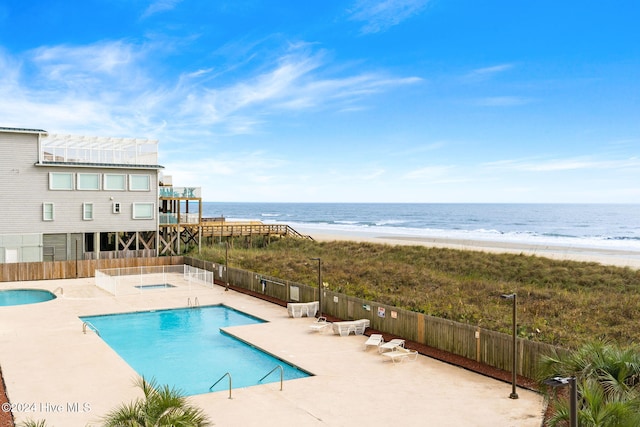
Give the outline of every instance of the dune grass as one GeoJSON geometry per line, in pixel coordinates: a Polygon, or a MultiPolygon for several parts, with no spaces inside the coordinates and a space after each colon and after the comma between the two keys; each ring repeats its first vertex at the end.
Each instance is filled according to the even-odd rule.
{"type": "MultiPolygon", "coordinates": [[[[500,254],[419,246],[397,246],[346,241],[318,242],[293,239],[283,239],[261,247],[245,248],[242,241],[237,241],[228,249],[229,266],[312,285],[317,282],[317,263],[309,258],[321,257],[323,280],[331,290],[431,315],[508,333],[512,330],[510,304],[499,296],[504,293],[518,292],[518,336],[573,349],[596,338],[610,339],[621,344],[640,342],[640,329],[636,326],[640,315],[640,270],[573,261],[561,261],[520,254],[500,254]]],[[[192,256],[220,263],[225,261],[225,245],[213,245],[192,256]]]]}

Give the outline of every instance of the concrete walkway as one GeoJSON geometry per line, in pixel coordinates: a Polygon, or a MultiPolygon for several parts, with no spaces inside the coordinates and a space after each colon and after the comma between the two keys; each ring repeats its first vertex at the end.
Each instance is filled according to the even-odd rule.
{"type": "Polygon", "coordinates": [[[123,296],[113,296],[94,286],[93,279],[0,283],[0,289],[17,288],[64,289],[64,295],[52,301],[31,305],[0,307],[0,363],[16,421],[46,419],[48,427],[97,426],[108,411],[139,396],[141,392],[132,385],[137,374],[94,332],[84,334],[79,316],[180,307],[186,307],[188,299],[198,298],[200,305],[223,304],[265,319],[268,323],[227,328],[236,336],[314,374],[308,378],[286,381],[281,392],[279,382],[233,390],[231,400],[226,391],[193,396],[189,400],[206,411],[215,426],[260,426],[281,425],[304,426],[350,426],[372,422],[376,425],[435,426],[539,427],[542,423],[543,398],[535,392],[519,389],[519,400],[509,399],[510,385],[422,356],[415,361],[394,364],[372,349],[364,350],[365,336],[340,337],[329,333],[310,332],[308,327],[315,319],[288,317],[286,308],[218,287],[212,289],[175,280],[177,287],[165,290],[149,290],[123,296]]]}

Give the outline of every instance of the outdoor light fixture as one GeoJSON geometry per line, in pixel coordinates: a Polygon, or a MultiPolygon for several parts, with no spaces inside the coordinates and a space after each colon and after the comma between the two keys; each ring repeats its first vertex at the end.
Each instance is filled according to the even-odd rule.
{"type": "Polygon", "coordinates": [[[518,395],[516,391],[517,373],[517,344],[516,339],[517,335],[516,316],[516,312],[517,296],[515,292],[510,294],[502,294],[501,298],[505,299],[509,299],[513,301],[512,308],[512,333],[513,337],[512,348],[512,393],[508,396],[512,399],[518,399],[518,395]]]}
{"type": "Polygon", "coordinates": [[[229,289],[228,267],[228,253],[229,243],[227,240],[225,243],[225,280],[226,284],[225,287],[225,291],[228,291],[229,289]]]}
{"type": "Polygon", "coordinates": [[[543,383],[547,385],[555,388],[562,387],[569,385],[570,389],[570,427],[578,427],[577,418],[577,386],[575,377],[554,377],[543,381],[543,383]]]}
{"type": "Polygon", "coordinates": [[[322,286],[321,273],[321,258],[317,257],[319,258],[311,258],[311,260],[316,261],[318,261],[318,279],[319,307],[318,306],[319,312],[319,316],[317,317],[322,317],[322,289],[321,284],[322,286]]]}

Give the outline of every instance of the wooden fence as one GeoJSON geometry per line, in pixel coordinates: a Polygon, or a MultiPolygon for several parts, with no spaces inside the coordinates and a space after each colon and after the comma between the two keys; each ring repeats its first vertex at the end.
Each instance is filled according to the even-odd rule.
{"type": "MultiPolygon", "coordinates": [[[[455,354],[507,371],[511,371],[513,350],[511,335],[497,332],[470,325],[406,310],[323,289],[321,312],[344,320],[370,319],[370,328],[455,354]]],[[[318,301],[318,288],[274,277],[259,275],[253,272],[231,268],[225,270],[224,265],[183,256],[132,258],[26,263],[0,264],[0,282],[94,277],[96,269],[185,264],[214,272],[214,279],[219,283],[225,283],[286,302],[305,302],[318,301]]],[[[517,338],[518,375],[535,379],[539,358],[553,350],[562,350],[550,345],[519,338],[517,338]]]]}
{"type": "MultiPolygon", "coordinates": [[[[322,312],[333,317],[347,320],[362,319],[369,319],[371,328],[396,336],[455,354],[507,371],[511,371],[513,352],[512,345],[513,339],[512,335],[497,332],[475,326],[401,309],[391,306],[350,296],[324,289],[322,299],[322,312]]],[[[317,287],[237,269],[229,268],[226,274],[223,265],[185,257],[184,262],[199,268],[215,272],[214,279],[223,283],[227,281],[234,286],[289,302],[305,302],[318,301],[318,291],[317,287]]],[[[554,350],[562,350],[548,344],[517,338],[518,375],[531,379],[536,378],[538,362],[543,354],[548,354],[554,350]]]]}
{"type": "Polygon", "coordinates": [[[121,258],[90,260],[83,260],[40,262],[20,263],[0,263],[0,282],[29,281],[42,280],[95,277],[95,269],[103,269],[148,266],[183,264],[183,256],[167,257],[129,258],[121,258]]]}

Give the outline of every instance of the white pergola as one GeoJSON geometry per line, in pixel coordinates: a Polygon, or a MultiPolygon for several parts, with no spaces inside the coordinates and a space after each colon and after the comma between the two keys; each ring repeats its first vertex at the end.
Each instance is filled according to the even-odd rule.
{"type": "Polygon", "coordinates": [[[45,134],[40,138],[39,163],[58,162],[63,163],[94,164],[141,165],[157,165],[158,159],[158,141],[149,139],[83,136],[58,134],[45,134]]]}

